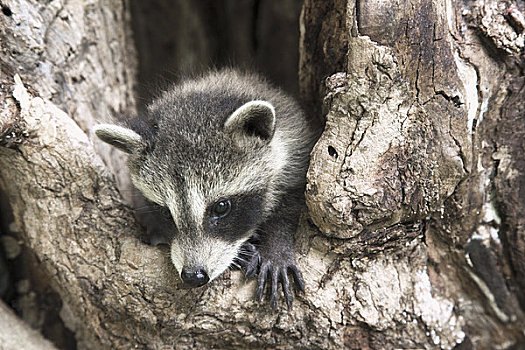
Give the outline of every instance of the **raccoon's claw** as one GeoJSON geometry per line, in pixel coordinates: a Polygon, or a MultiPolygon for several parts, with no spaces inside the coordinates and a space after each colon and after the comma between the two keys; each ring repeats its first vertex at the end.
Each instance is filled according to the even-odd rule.
{"type": "Polygon", "coordinates": [[[305,286],[304,281],[301,270],[299,268],[296,264],[289,266],[289,268],[291,272],[294,277],[294,280],[296,284],[296,286],[300,291],[304,293],[305,291],[305,286]]]}
{"type": "Polygon", "coordinates": [[[259,302],[262,301],[265,290],[268,287],[270,307],[277,310],[279,282],[281,284],[286,304],[290,309],[292,306],[293,298],[293,294],[290,288],[290,282],[289,275],[291,275],[295,284],[295,289],[304,292],[304,281],[300,270],[295,261],[293,255],[283,254],[278,254],[273,257],[273,254],[265,254],[265,250],[260,251],[256,246],[250,243],[244,243],[243,248],[244,253],[243,266],[245,269],[245,276],[248,280],[257,276],[256,298],[259,302]]]}
{"type": "Polygon", "coordinates": [[[256,298],[259,302],[262,300],[265,288],[268,281],[270,292],[270,306],[275,310],[277,309],[278,295],[278,285],[281,283],[285,301],[288,307],[291,308],[293,301],[293,295],[290,289],[290,283],[288,275],[290,273],[293,277],[296,284],[296,288],[304,293],[304,281],[301,273],[295,262],[281,266],[274,264],[269,260],[264,260],[260,266],[258,277],[256,293],[256,298]]]}
{"type": "Polygon", "coordinates": [[[246,266],[246,270],[245,274],[246,278],[250,279],[254,277],[257,273],[257,269],[259,265],[260,261],[260,259],[259,254],[254,254],[251,259],[246,266]]]}

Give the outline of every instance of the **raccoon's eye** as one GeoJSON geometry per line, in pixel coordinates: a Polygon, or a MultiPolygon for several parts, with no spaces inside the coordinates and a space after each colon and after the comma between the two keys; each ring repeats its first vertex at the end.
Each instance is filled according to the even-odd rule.
{"type": "Polygon", "coordinates": [[[231,209],[231,203],[229,199],[225,199],[219,201],[215,203],[212,210],[213,210],[213,215],[217,217],[224,217],[228,215],[231,209]]]}

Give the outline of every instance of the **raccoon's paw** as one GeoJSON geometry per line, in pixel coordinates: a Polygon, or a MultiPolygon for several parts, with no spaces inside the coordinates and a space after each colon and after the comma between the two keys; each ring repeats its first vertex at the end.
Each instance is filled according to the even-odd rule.
{"type": "Polygon", "coordinates": [[[288,307],[292,307],[293,296],[290,290],[290,281],[288,275],[292,276],[297,289],[304,293],[304,281],[300,270],[293,256],[291,257],[285,257],[281,256],[277,259],[268,259],[256,251],[252,256],[247,266],[246,273],[247,278],[255,277],[259,269],[257,282],[256,297],[258,301],[262,300],[265,288],[267,284],[270,292],[270,306],[275,310],[277,309],[278,295],[278,285],[281,284],[285,300],[288,307]]]}

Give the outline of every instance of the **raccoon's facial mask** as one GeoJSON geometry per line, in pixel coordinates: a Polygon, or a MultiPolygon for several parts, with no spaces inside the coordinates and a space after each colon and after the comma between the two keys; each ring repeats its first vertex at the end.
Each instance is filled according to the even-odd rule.
{"type": "Polygon", "coordinates": [[[232,196],[228,198],[224,198],[209,204],[205,212],[205,224],[202,228],[207,236],[218,237],[228,242],[234,242],[248,239],[251,234],[250,230],[258,226],[263,216],[264,200],[264,196],[262,192],[250,192],[232,196]]]}
{"type": "Polygon", "coordinates": [[[249,192],[209,202],[205,211],[203,224],[193,229],[178,231],[171,244],[171,254],[172,262],[179,272],[182,280],[187,286],[194,287],[201,286],[216,278],[232,265],[239,254],[242,246],[253,234],[261,219],[264,202],[263,194],[258,192],[249,192]]]}

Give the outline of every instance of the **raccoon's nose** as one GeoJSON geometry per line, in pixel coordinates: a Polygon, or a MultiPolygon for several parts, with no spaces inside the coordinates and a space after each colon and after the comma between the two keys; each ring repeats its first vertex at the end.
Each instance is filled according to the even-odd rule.
{"type": "Polygon", "coordinates": [[[183,268],[181,273],[181,277],[184,283],[192,287],[199,287],[205,285],[209,281],[209,277],[207,273],[204,269],[200,267],[194,268],[187,268],[183,268]]]}

